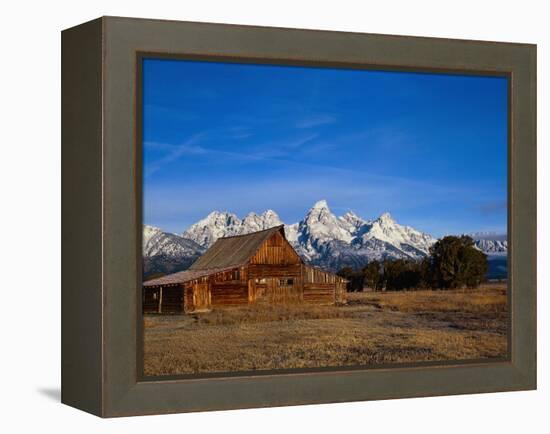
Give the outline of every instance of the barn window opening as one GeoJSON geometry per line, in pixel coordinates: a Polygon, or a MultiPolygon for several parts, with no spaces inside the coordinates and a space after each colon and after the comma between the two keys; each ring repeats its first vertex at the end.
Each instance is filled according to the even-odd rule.
{"type": "Polygon", "coordinates": [[[282,286],[292,286],[293,284],[293,279],[279,279],[279,285],[282,286]]]}
{"type": "Polygon", "coordinates": [[[157,300],[157,294],[155,291],[153,294],[153,300],[157,300]]]}

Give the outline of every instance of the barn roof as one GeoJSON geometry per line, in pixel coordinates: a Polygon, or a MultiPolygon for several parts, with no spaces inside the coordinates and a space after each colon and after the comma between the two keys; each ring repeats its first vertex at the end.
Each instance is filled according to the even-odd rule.
{"type": "Polygon", "coordinates": [[[225,271],[245,265],[248,261],[258,250],[265,241],[271,237],[274,233],[279,232],[286,238],[284,232],[284,225],[280,225],[275,227],[260,231],[244,235],[240,235],[220,238],[200,257],[196,260],[188,270],[182,271],[144,282],[143,285],[146,287],[175,284],[186,282],[215,273],[225,271]]]}
{"type": "Polygon", "coordinates": [[[265,241],[271,237],[274,233],[279,232],[285,237],[283,224],[275,227],[249,234],[220,238],[199,258],[192,265],[188,270],[201,270],[243,266],[254,255],[265,241]]]}
{"type": "Polygon", "coordinates": [[[219,272],[226,271],[234,267],[229,267],[227,268],[214,269],[202,270],[187,270],[178,272],[143,282],[143,286],[146,287],[158,286],[182,283],[197,279],[205,276],[219,272]]]}

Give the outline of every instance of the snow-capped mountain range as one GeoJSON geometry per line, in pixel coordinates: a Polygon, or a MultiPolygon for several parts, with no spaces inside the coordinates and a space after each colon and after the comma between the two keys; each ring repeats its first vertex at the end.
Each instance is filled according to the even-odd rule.
{"type": "MultiPolygon", "coordinates": [[[[420,259],[428,255],[430,246],[438,239],[411,227],[398,224],[387,212],[373,220],[366,220],[349,211],[340,217],[332,213],[326,201],[322,199],[312,207],[301,221],[293,224],[285,224],[285,232],[288,240],[306,262],[330,270],[335,271],[345,266],[358,268],[373,260],[405,258],[410,259],[420,259]]],[[[144,270],[146,274],[175,272],[187,268],[220,237],[245,234],[284,224],[274,211],[268,210],[261,214],[250,213],[242,219],[230,212],[215,211],[191,226],[180,235],[164,232],[160,229],[144,225],[143,242],[144,270]]],[[[489,254],[504,254],[507,250],[506,239],[472,234],[479,249],[489,254]]]]}
{"type": "Polygon", "coordinates": [[[475,244],[477,248],[487,254],[491,254],[495,255],[497,254],[501,254],[505,255],[507,252],[507,240],[501,240],[479,239],[475,239],[475,244]]]}
{"type": "Polygon", "coordinates": [[[229,236],[246,234],[266,229],[283,224],[276,213],[273,211],[269,210],[259,215],[255,213],[250,213],[242,220],[232,213],[215,211],[211,213],[206,217],[191,226],[180,235],[183,237],[193,241],[201,246],[208,248],[219,238],[229,236]]]}
{"type": "Polygon", "coordinates": [[[144,224],[142,237],[143,255],[143,267],[144,275],[151,275],[157,273],[168,274],[186,269],[199,257],[205,252],[205,248],[191,240],[180,236],[162,231],[161,229],[150,226],[144,224]]]}
{"type": "Polygon", "coordinates": [[[508,250],[508,245],[507,238],[506,234],[504,234],[493,232],[478,232],[469,234],[475,241],[476,246],[485,253],[489,255],[506,255],[508,250]]]}

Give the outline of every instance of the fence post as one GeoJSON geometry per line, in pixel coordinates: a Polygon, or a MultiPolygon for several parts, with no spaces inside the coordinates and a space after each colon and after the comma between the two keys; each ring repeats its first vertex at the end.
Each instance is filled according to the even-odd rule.
{"type": "Polygon", "coordinates": [[[163,288],[164,287],[160,286],[159,297],[159,302],[158,313],[162,313],[162,306],[163,292],[163,288]]]}

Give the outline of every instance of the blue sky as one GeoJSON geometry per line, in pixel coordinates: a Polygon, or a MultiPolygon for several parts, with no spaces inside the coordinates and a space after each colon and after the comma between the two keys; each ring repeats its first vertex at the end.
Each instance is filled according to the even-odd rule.
{"type": "Polygon", "coordinates": [[[144,222],[174,232],[180,232],[215,209],[232,211],[242,218],[250,211],[260,212],[273,208],[287,224],[298,221],[317,200],[326,199],[334,213],[340,215],[350,209],[364,218],[374,218],[388,210],[398,222],[439,236],[452,233],[506,230],[507,170],[507,83],[506,78],[243,64],[157,59],[145,59],[143,65],[143,100],[144,222]]]}

